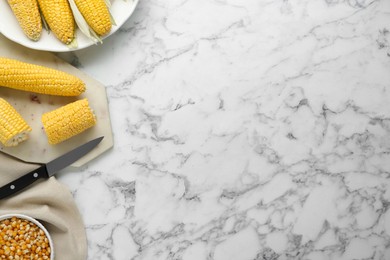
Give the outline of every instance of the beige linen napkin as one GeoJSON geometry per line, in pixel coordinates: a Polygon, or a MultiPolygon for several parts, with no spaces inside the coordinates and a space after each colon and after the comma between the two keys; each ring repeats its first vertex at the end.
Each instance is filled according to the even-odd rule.
{"type": "MultiPolygon", "coordinates": [[[[0,201],[0,215],[14,213],[24,214],[37,219],[47,228],[53,239],[55,255],[55,260],[82,260],[86,259],[87,253],[87,241],[83,222],[77,207],[70,192],[65,186],[61,184],[53,177],[46,180],[40,180],[33,184],[28,188],[17,194],[0,201]]],[[[25,163],[20,161],[0,152],[0,187],[38,167],[40,165],[25,163]]]]}

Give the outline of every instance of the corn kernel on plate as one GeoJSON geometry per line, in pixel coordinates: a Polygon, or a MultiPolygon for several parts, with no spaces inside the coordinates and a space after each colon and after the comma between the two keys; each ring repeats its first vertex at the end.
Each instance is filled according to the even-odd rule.
{"type": "MultiPolygon", "coordinates": [[[[35,41],[31,40],[23,31],[16,17],[7,1],[5,0],[0,2],[0,8],[1,12],[0,19],[0,33],[9,39],[28,48],[39,50],[55,52],[66,52],[78,50],[86,48],[95,44],[100,44],[92,40],[82,33],[80,29],[76,26],[74,37],[76,38],[76,44],[66,45],[58,39],[53,31],[42,30],[39,40],[35,41]]],[[[139,1],[140,0],[112,0],[110,11],[115,23],[107,34],[100,38],[103,40],[116,32],[126,21],[133,13],[139,1]]]]}

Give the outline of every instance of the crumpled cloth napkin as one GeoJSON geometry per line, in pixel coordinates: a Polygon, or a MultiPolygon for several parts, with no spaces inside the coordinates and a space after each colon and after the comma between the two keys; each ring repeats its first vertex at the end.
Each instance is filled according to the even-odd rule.
{"type": "MultiPolygon", "coordinates": [[[[46,180],[39,180],[24,190],[10,197],[0,200],[0,215],[13,213],[24,214],[34,218],[41,222],[48,229],[53,241],[56,260],[85,260],[87,257],[87,243],[86,234],[83,221],[77,207],[69,190],[63,185],[58,182],[54,176],[46,180]]],[[[0,152],[0,187],[29,172],[37,168],[40,165],[23,162],[4,154],[0,152]]]]}

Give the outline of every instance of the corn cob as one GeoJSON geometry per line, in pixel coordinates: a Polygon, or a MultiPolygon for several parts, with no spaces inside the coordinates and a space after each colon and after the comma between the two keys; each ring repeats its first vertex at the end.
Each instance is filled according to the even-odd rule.
{"type": "Polygon", "coordinates": [[[75,0],[77,7],[90,27],[92,28],[95,33],[101,36],[105,35],[110,31],[112,26],[109,10],[104,0],[75,0]]]}
{"type": "Polygon", "coordinates": [[[8,0],[8,2],[23,31],[27,37],[34,41],[36,41],[40,38],[42,29],[42,23],[40,13],[39,13],[37,0],[8,0]]]}
{"type": "Polygon", "coordinates": [[[57,144],[62,142],[72,137],[81,133],[96,124],[96,118],[91,108],[90,107],[87,99],[82,99],[61,107],[52,111],[43,114],[41,119],[47,136],[50,144],[57,144]]]}
{"type": "Polygon", "coordinates": [[[63,96],[77,96],[85,91],[85,83],[80,79],[70,74],[50,68],[6,58],[0,57],[0,86],[3,86],[11,88],[43,94],[63,96]]]}
{"type": "Polygon", "coordinates": [[[28,134],[32,129],[21,116],[7,101],[0,97],[0,139],[1,143],[5,146],[15,146],[24,140],[28,139],[28,134]]]}
{"type": "Polygon", "coordinates": [[[75,23],[73,15],[71,9],[67,0],[38,0],[39,6],[44,18],[48,25],[50,29],[59,40],[66,44],[70,44],[74,38],[75,27],[75,23]]]}

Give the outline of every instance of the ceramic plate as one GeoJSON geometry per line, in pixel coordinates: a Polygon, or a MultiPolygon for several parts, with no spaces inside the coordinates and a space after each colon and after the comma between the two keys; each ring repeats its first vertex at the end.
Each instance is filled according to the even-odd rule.
{"type": "MultiPolygon", "coordinates": [[[[0,3],[1,16],[0,14],[0,32],[6,37],[15,42],[32,49],[56,52],[65,52],[79,50],[95,44],[94,42],[82,34],[78,28],[76,31],[76,35],[78,44],[76,48],[70,48],[61,42],[51,33],[43,29],[40,40],[36,42],[32,41],[25,36],[10,8],[6,0],[2,0],[0,3]]],[[[107,38],[118,30],[132,14],[139,0],[112,0],[111,12],[116,24],[105,38],[107,38]]]]}

